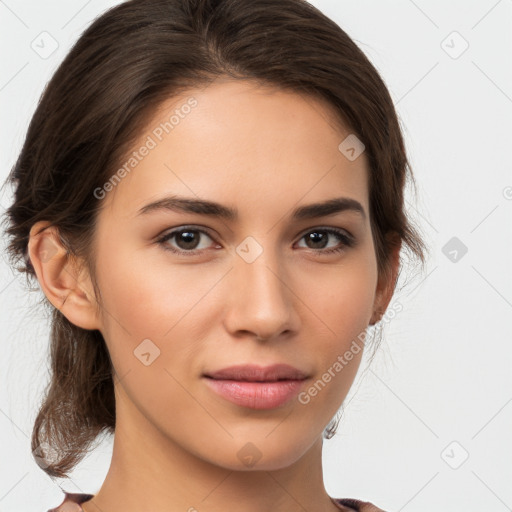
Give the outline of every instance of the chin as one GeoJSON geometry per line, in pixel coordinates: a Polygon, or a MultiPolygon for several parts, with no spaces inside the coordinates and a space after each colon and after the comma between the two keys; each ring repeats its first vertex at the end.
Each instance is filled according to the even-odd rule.
{"type": "Polygon", "coordinates": [[[211,454],[211,458],[207,457],[209,461],[217,465],[233,471],[271,471],[283,469],[292,465],[304,455],[314,442],[314,438],[308,442],[307,435],[300,436],[296,430],[292,433],[284,430],[278,434],[277,429],[273,432],[268,430],[264,433],[242,436],[237,436],[229,442],[229,446],[223,445],[217,445],[218,452],[211,454]]]}

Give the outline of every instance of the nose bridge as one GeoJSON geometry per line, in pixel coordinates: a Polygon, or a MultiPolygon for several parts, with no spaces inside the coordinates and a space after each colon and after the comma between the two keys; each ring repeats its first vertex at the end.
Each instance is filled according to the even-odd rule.
{"type": "Polygon", "coordinates": [[[237,247],[236,252],[230,286],[232,293],[229,316],[229,329],[233,331],[238,330],[249,331],[263,338],[268,338],[279,335],[282,331],[296,329],[298,319],[294,308],[293,295],[286,282],[286,272],[278,252],[270,247],[270,242],[265,245],[249,237],[237,247]]]}

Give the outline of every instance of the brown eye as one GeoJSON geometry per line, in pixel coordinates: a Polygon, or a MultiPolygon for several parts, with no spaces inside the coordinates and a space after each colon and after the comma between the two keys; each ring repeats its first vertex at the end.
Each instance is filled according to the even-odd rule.
{"type": "Polygon", "coordinates": [[[176,253],[185,254],[195,254],[208,248],[209,246],[202,241],[206,238],[213,241],[211,237],[204,230],[184,227],[170,232],[161,237],[158,241],[165,249],[176,253]],[[173,244],[169,243],[172,240],[174,240],[173,244]],[[203,247],[199,246],[203,243],[203,247]]]}
{"type": "Polygon", "coordinates": [[[173,236],[177,245],[181,249],[187,250],[196,249],[200,239],[200,236],[197,231],[185,230],[187,231],[183,231],[175,232],[173,236]]]}
{"type": "Polygon", "coordinates": [[[301,240],[305,239],[307,248],[312,249],[319,249],[319,253],[332,253],[341,251],[349,247],[352,247],[355,243],[354,239],[350,236],[342,231],[331,228],[317,228],[310,231],[301,237],[301,240]],[[326,249],[324,248],[328,247],[330,237],[338,240],[338,243],[326,249]]]}

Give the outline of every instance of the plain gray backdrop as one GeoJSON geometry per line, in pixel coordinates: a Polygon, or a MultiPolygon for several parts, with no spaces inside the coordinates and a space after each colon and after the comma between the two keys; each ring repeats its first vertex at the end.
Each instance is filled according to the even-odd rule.
{"type": "MultiPolygon", "coordinates": [[[[408,210],[430,246],[431,256],[422,275],[410,274],[407,285],[392,299],[404,309],[384,326],[384,342],[368,370],[365,358],[346,401],[336,437],[324,442],[324,477],[327,490],[332,497],[352,497],[370,501],[388,511],[479,510],[502,512],[512,509],[512,270],[512,44],[512,1],[317,0],[310,2],[336,21],[355,41],[379,70],[391,93],[403,127],[411,165],[417,180],[417,195],[408,192],[408,210]]],[[[36,464],[30,452],[31,428],[47,377],[48,319],[36,306],[41,291],[26,292],[24,280],[9,268],[4,256],[0,263],[0,315],[2,356],[0,360],[0,425],[2,444],[0,459],[0,511],[44,511],[61,503],[63,490],[96,493],[107,473],[111,453],[111,440],[106,439],[78,466],[69,480],[52,481],[36,464]]],[[[22,145],[28,124],[43,88],[75,40],[94,18],[118,1],[70,1],[0,0],[1,67],[0,80],[0,178],[4,181],[22,145]]],[[[9,188],[0,198],[0,214],[11,202],[9,188]]]]}

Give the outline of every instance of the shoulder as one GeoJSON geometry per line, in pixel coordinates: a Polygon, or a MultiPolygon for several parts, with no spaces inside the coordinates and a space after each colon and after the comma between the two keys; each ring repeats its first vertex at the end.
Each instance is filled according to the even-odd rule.
{"type": "MultiPolygon", "coordinates": [[[[71,493],[65,492],[64,500],[60,505],[55,508],[50,509],[46,512],[84,512],[80,504],[93,498],[95,495],[82,493],[71,493]]],[[[386,512],[371,503],[355,499],[345,498],[333,498],[334,503],[338,505],[342,511],[349,512],[386,512]]]]}
{"type": "Polygon", "coordinates": [[[64,492],[65,496],[63,501],[60,505],[55,508],[50,509],[46,512],[84,512],[80,504],[93,498],[95,496],[91,494],[79,493],[72,493],[64,492]]]}
{"type": "Polygon", "coordinates": [[[385,512],[385,511],[375,506],[374,504],[356,499],[344,498],[333,498],[334,503],[338,505],[342,511],[350,512],[354,511],[359,512],[385,512]]]}

